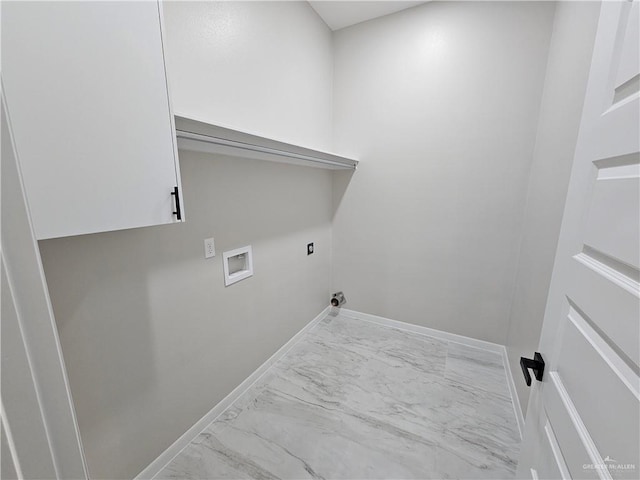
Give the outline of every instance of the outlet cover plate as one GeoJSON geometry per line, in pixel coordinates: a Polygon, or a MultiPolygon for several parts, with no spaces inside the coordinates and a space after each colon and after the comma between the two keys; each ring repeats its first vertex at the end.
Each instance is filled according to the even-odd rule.
{"type": "Polygon", "coordinates": [[[208,238],[204,240],[205,258],[210,258],[215,256],[215,249],[214,238],[208,238]]]}

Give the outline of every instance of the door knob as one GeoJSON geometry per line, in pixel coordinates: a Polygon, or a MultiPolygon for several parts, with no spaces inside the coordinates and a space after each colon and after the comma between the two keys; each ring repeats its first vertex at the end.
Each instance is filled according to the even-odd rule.
{"type": "Polygon", "coordinates": [[[535,377],[538,381],[542,381],[544,371],[545,363],[540,353],[535,351],[534,359],[524,358],[526,357],[521,357],[520,364],[527,386],[531,386],[531,377],[528,370],[530,368],[534,373],[535,377]]]}

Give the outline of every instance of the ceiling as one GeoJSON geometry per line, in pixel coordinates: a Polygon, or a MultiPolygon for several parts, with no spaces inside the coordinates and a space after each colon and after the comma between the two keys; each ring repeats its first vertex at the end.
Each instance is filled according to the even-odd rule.
{"type": "Polygon", "coordinates": [[[365,21],[403,10],[418,5],[425,3],[425,1],[398,1],[394,0],[380,1],[334,1],[330,0],[324,1],[308,1],[312,7],[333,31],[365,21]]]}

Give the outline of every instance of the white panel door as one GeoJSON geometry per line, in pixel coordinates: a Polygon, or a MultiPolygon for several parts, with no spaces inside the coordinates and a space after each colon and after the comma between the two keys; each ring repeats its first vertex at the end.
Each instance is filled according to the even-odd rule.
{"type": "Polygon", "coordinates": [[[170,109],[163,51],[160,9],[159,3],[150,1],[110,2],[57,1],[53,2],[2,2],[2,74],[36,235],[40,239],[115,230],[175,222],[173,189],[180,184],[172,114],[170,109]]]}
{"type": "Polygon", "coordinates": [[[638,1],[604,1],[602,6],[581,124],[539,349],[546,363],[542,382],[533,382],[518,473],[518,478],[640,478],[640,378],[640,275],[640,173],[639,26],[640,10],[638,1]]]}
{"type": "Polygon", "coordinates": [[[37,243],[32,230],[17,157],[14,146],[3,94],[1,107],[1,216],[2,220],[0,258],[1,321],[0,326],[1,377],[2,467],[2,478],[53,479],[78,479],[87,478],[82,448],[73,405],[37,243]]]}

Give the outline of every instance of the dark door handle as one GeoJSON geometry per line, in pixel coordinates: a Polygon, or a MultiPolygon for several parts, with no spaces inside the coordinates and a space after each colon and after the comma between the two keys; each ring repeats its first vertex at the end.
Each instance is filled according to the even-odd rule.
{"type": "Polygon", "coordinates": [[[175,201],[176,211],[173,212],[174,215],[176,215],[178,221],[182,219],[181,214],[180,200],[178,187],[176,186],[175,185],[173,192],[170,194],[175,196],[175,201]]]}
{"type": "Polygon", "coordinates": [[[531,377],[528,370],[530,368],[534,373],[535,377],[538,381],[542,381],[544,371],[545,363],[540,353],[535,352],[534,359],[524,358],[526,357],[521,357],[520,364],[527,386],[531,386],[531,377]]]}

